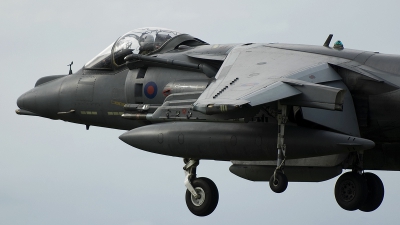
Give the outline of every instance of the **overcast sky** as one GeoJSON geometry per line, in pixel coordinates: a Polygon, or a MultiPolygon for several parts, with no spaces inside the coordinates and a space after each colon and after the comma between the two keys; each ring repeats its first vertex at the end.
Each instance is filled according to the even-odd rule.
{"type": "Polygon", "coordinates": [[[251,0],[241,1],[132,1],[55,1],[1,0],[0,5],[0,64],[1,78],[0,177],[0,224],[15,225],[104,225],[215,224],[379,224],[397,224],[399,220],[400,184],[400,172],[376,172],[385,183],[385,198],[380,208],[372,213],[348,212],[341,209],[336,203],[333,192],[337,178],[321,183],[290,183],[287,191],[281,194],[272,193],[267,182],[251,182],[237,177],[229,172],[230,162],[201,161],[197,175],[211,178],[219,188],[220,200],[217,209],[208,217],[200,218],[191,214],[184,201],[185,188],[182,159],[158,155],[134,149],[117,139],[124,131],[93,127],[87,132],[84,126],[41,118],[15,115],[16,101],[20,95],[33,87],[37,79],[43,76],[68,73],[67,64],[74,60],[73,71],[77,70],[121,35],[133,29],[148,26],[164,27],[192,35],[213,44],[224,43],[272,42],[322,45],[329,33],[334,33],[334,40],[340,39],[346,48],[367,50],[400,55],[399,1],[336,1],[314,0],[292,1],[251,0]]]}

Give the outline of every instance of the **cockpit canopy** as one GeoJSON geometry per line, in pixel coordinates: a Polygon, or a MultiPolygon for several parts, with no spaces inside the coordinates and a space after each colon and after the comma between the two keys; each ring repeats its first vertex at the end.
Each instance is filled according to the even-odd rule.
{"type": "Polygon", "coordinates": [[[115,66],[121,65],[125,63],[124,57],[131,54],[138,54],[147,55],[152,53],[158,50],[166,43],[171,39],[182,34],[172,30],[162,28],[150,27],[145,28],[141,28],[133,30],[120,37],[118,40],[110,45],[91,60],[85,65],[85,69],[111,69],[115,66]]]}

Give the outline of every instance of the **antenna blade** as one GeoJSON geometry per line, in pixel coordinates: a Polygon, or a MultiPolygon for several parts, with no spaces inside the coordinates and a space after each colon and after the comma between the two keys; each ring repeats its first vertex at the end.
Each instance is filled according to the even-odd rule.
{"type": "Polygon", "coordinates": [[[323,46],[328,47],[329,47],[331,41],[333,36],[333,34],[330,34],[326,40],[323,46]]]}

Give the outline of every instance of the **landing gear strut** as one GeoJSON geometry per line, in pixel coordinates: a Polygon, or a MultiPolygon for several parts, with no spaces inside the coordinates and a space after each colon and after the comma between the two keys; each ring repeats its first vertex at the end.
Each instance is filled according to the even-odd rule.
{"type": "Polygon", "coordinates": [[[382,182],[380,178],[376,175],[372,173],[364,173],[362,169],[362,153],[358,153],[353,165],[354,167],[352,172],[348,172],[340,176],[336,183],[335,188],[335,197],[337,202],[342,208],[346,210],[353,211],[359,209],[360,211],[369,212],[376,210],[382,202],[384,197],[384,187],[382,182]]]}
{"type": "Polygon", "coordinates": [[[285,174],[284,173],[283,167],[285,162],[285,156],[286,146],[284,143],[284,133],[285,125],[287,121],[287,106],[285,105],[281,105],[278,101],[278,113],[277,117],[278,121],[278,130],[277,147],[278,151],[277,162],[277,167],[274,172],[274,173],[271,177],[269,183],[271,190],[277,193],[281,193],[285,191],[288,185],[288,180],[285,174]]]}
{"type": "Polygon", "coordinates": [[[182,168],[185,170],[185,180],[184,182],[187,189],[185,197],[187,206],[190,211],[195,215],[200,216],[206,216],[212,213],[215,209],[218,203],[219,197],[218,189],[213,181],[209,179],[204,177],[196,178],[196,168],[199,164],[199,160],[189,159],[183,159],[186,165],[182,168]]]}

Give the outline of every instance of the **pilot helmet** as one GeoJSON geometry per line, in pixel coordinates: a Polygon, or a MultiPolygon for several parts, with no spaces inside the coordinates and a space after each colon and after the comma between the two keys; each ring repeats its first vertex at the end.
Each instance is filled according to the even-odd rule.
{"type": "Polygon", "coordinates": [[[140,45],[140,50],[143,51],[152,51],[154,48],[154,39],[153,35],[149,34],[144,34],[140,39],[139,43],[140,45]]]}

